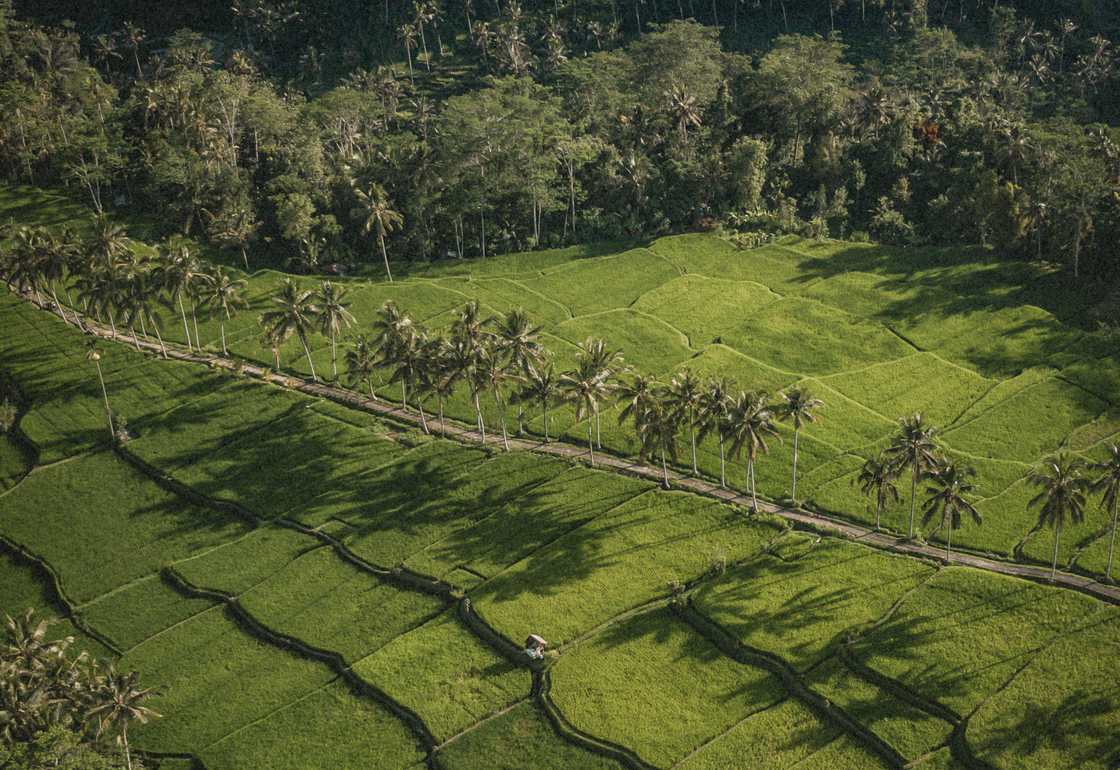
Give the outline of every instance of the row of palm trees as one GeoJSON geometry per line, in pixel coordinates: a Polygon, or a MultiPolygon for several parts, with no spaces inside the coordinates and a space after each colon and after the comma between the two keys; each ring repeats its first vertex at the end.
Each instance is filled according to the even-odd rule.
{"type": "Polygon", "coordinates": [[[49,621],[35,618],[32,609],[20,616],[7,618],[0,651],[0,740],[10,745],[30,742],[55,727],[78,734],[86,742],[98,746],[113,738],[121,747],[126,766],[132,768],[128,731],[132,723],[142,723],[160,715],[144,704],[156,691],[140,686],[138,674],[118,672],[113,666],[104,667],[84,652],[71,657],[72,636],[54,640],[48,632],[49,621]]]}
{"type": "MultiPolygon", "coordinates": [[[[939,442],[937,429],[920,413],[899,420],[899,428],[889,445],[877,456],[867,459],[854,480],[863,493],[874,500],[876,531],[880,528],[881,516],[886,506],[901,501],[897,483],[904,474],[910,479],[909,538],[914,536],[918,482],[927,480],[922,521],[923,527],[936,519],[946,534],[946,559],[951,556],[952,531],[959,529],[966,515],[979,525],[983,521],[972,501],[976,491],[973,481],[975,470],[967,465],[950,459],[939,442]]],[[[1110,445],[1106,460],[1092,463],[1065,451],[1043,461],[1028,474],[1027,482],[1039,490],[1028,504],[1040,513],[1035,531],[1047,528],[1053,531],[1051,580],[1055,577],[1063,528],[1083,522],[1090,494],[1099,494],[1101,507],[1108,513],[1110,527],[1106,574],[1111,581],[1120,501],[1120,446],[1110,445]]]]}
{"type": "Polygon", "coordinates": [[[149,255],[134,249],[123,228],[100,216],[87,237],[81,238],[72,229],[53,230],[46,227],[22,226],[11,231],[8,246],[0,251],[0,273],[15,290],[32,292],[41,305],[46,292],[63,318],[82,326],[80,315],[68,319],[65,307],[79,307],[102,323],[107,321],[115,338],[121,326],[128,332],[139,349],[139,335],[154,334],[165,356],[162,332],[162,307],[179,316],[188,348],[203,348],[198,326],[198,315],[219,320],[221,349],[226,353],[225,322],[246,305],[243,295],[246,282],[232,277],[224,268],[201,261],[186,242],[171,239],[149,255]],[[66,295],[67,306],[60,301],[59,291],[66,295]]]}

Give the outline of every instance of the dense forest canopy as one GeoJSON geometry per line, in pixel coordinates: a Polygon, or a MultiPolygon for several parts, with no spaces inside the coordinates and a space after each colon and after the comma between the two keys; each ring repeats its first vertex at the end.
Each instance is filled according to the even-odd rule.
{"type": "Polygon", "coordinates": [[[1120,236],[1117,48],[1120,14],[1113,3],[974,0],[423,0],[416,2],[194,2],[168,8],[141,3],[10,3],[0,4],[0,170],[10,181],[67,187],[99,210],[125,207],[152,215],[166,234],[188,234],[256,262],[312,271],[330,263],[381,263],[383,245],[391,259],[453,258],[584,241],[641,237],[720,223],[747,244],[781,232],[902,244],[981,244],[1008,258],[1060,262],[1075,282],[1098,289],[1120,277],[1120,263],[1112,246],[1120,236]]]}

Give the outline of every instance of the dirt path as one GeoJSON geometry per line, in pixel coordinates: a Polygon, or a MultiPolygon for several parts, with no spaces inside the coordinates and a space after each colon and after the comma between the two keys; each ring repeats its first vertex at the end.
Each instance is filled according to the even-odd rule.
{"type": "MultiPolygon", "coordinates": [[[[384,401],[371,399],[356,392],[293,375],[273,372],[257,364],[209,353],[190,351],[179,345],[166,343],[166,357],[241,372],[252,377],[307,394],[330,399],[367,412],[417,426],[421,425],[420,414],[384,401]]],[[[798,508],[785,507],[759,499],[759,509],[781,517],[799,526],[830,535],[838,535],[883,550],[945,562],[944,549],[938,546],[909,540],[853,523],[798,508]]],[[[1016,563],[969,553],[952,553],[949,563],[1045,583],[1049,582],[1050,570],[1045,567],[1016,563]]],[[[750,506],[749,496],[705,480],[689,477],[669,469],[671,487],[731,503],[750,506]]],[[[1089,577],[1059,571],[1053,585],[1080,591],[1114,604],[1120,604],[1120,586],[1106,584],[1089,577]]],[[[588,449],[571,444],[510,437],[509,448],[573,459],[588,460],[588,449]]],[[[594,466],[661,483],[662,469],[597,451],[594,466]]],[[[470,444],[482,443],[476,430],[448,420],[444,431],[440,430],[438,420],[428,416],[428,424],[433,433],[470,444]]],[[[115,338],[108,327],[83,317],[84,332],[134,348],[133,339],[119,331],[115,338]]],[[[160,345],[154,341],[139,339],[140,348],[157,355],[161,354],[160,345]]],[[[23,299],[53,313],[46,299],[41,305],[28,293],[23,299]]],[[[487,445],[502,446],[501,436],[487,433],[487,445]]],[[[64,320],[72,325],[79,313],[67,307],[64,320]]]]}

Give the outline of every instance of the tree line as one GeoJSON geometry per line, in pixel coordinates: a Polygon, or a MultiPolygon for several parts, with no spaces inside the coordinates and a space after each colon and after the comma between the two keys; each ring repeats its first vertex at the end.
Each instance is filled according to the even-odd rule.
{"type": "Polygon", "coordinates": [[[857,55],[835,35],[779,34],[763,48],[737,50],[733,24],[769,9],[730,14],[730,3],[555,3],[392,3],[389,42],[378,59],[304,47],[294,71],[286,30],[302,30],[311,11],[303,4],[236,3],[232,28],[225,35],[182,30],[156,40],[135,24],[94,35],[20,20],[6,0],[0,6],[0,106],[11,119],[0,125],[0,171],[10,180],[68,187],[99,210],[123,206],[156,215],[165,234],[190,234],[253,261],[314,272],[326,265],[409,259],[485,256],[494,252],[659,234],[718,223],[748,242],[762,232],[912,244],[984,244],[1009,257],[1064,263],[1074,275],[1115,277],[1120,163],[1116,131],[1117,50],[1109,38],[1072,17],[1020,16],[1008,3],[871,3],[819,3],[820,12],[851,20],[870,9],[882,23],[857,55]],[[953,14],[980,16],[963,43],[950,26],[953,14]],[[629,34],[618,28],[637,15],[629,34]]]}
{"type": "Polygon", "coordinates": [[[7,616],[0,651],[0,765],[15,770],[51,767],[80,768],[84,770],[141,769],[141,764],[132,757],[128,736],[130,724],[142,724],[160,715],[144,704],[156,691],[140,686],[137,672],[119,673],[113,665],[105,666],[85,652],[73,652],[74,637],[53,638],[49,632],[50,620],[36,618],[32,609],[15,618],[7,616]],[[108,748],[114,743],[120,746],[122,762],[118,762],[108,748]]]}
{"type": "MultiPolygon", "coordinates": [[[[487,440],[482,399],[493,400],[504,447],[509,451],[507,409],[516,405],[517,434],[523,434],[525,408],[540,409],[545,442],[550,440],[549,408],[572,406],[577,423],[586,423],[588,452],[592,466],[601,443],[601,412],[612,403],[619,407],[619,424],[631,424],[642,460],[658,460],[667,487],[669,463],[677,460],[681,438],[686,434],[692,475],[698,476],[697,446],[710,436],[719,442],[720,486],[727,486],[726,458],[745,460],[746,483],[756,510],[755,462],[767,453],[780,421],[790,422],[793,434],[791,498],[796,505],[799,437],[803,425],[815,423],[824,404],[805,388],[793,386],[772,399],[765,391],[744,389],[723,378],[701,378],[685,369],[664,383],[627,365],[622,352],[593,337],[579,345],[574,367],[560,372],[541,340],[541,330],[522,309],[486,318],[475,300],[462,307],[446,333],[429,330],[390,301],[379,310],[370,333],[355,333],[347,286],[326,279],[316,288],[301,287],[289,277],[276,291],[258,319],[262,344],[272,351],[275,368],[281,368],[280,350],[289,339],[298,339],[313,379],[318,380],[310,338],[317,332],[330,343],[331,379],[366,391],[375,400],[374,375],[400,387],[402,408],[417,407],[423,431],[431,432],[425,406],[433,401],[441,432],[446,432],[445,403],[463,388],[473,408],[480,441],[487,440]],[[339,342],[344,345],[344,372],[339,371],[339,342]]],[[[34,295],[41,305],[47,295],[62,318],[84,328],[78,309],[108,325],[114,338],[121,327],[138,350],[151,331],[166,358],[161,328],[163,308],[178,317],[188,349],[205,349],[197,324],[198,313],[219,322],[218,346],[226,356],[225,323],[247,307],[244,281],[198,258],[181,241],[163,245],[150,256],[137,255],[120,227],[102,216],[86,238],[41,227],[17,227],[0,253],[0,273],[13,290],[34,295]],[[70,315],[58,291],[69,299],[70,315]]],[[[927,482],[922,522],[945,530],[947,559],[953,533],[968,516],[979,525],[973,467],[949,458],[937,440],[937,430],[920,413],[900,419],[898,431],[880,455],[867,459],[854,481],[874,503],[877,530],[885,507],[900,500],[898,481],[907,473],[910,481],[908,537],[914,537],[919,482],[927,482]]],[[[1106,575],[1111,578],[1120,500],[1120,447],[1112,445],[1108,460],[1091,464],[1067,452],[1048,459],[1032,471],[1027,480],[1041,490],[1029,505],[1039,508],[1038,527],[1054,530],[1052,571],[1056,571],[1062,528],[1083,522],[1089,493],[1098,493],[1111,521],[1106,575]]],[[[111,410],[96,348],[91,346],[87,358],[96,365],[111,435],[115,441],[124,429],[111,410]]]]}

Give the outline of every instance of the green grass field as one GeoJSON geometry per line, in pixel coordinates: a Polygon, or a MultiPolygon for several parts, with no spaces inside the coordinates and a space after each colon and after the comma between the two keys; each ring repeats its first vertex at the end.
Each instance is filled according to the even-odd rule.
{"type": "MultiPolygon", "coordinates": [[[[49,574],[6,549],[0,553],[0,613],[33,608],[57,620],[51,634],[76,636],[79,647],[141,673],[163,717],[133,732],[140,749],[191,753],[210,768],[259,767],[482,768],[604,770],[622,767],[614,745],[664,769],[885,767],[865,736],[873,736],[917,769],[960,768],[949,715],[968,720],[962,739],[970,752],[993,768],[1111,767],[1120,751],[1120,673],[1114,665],[1120,639],[1116,610],[1080,594],[962,568],[951,568],[791,530],[781,521],[554,457],[465,446],[290,391],[197,366],[159,361],[119,344],[102,344],[108,398],[136,435],[124,449],[202,497],[186,500],[110,450],[99,386],[77,331],[5,293],[1,304],[0,365],[27,400],[19,425],[36,450],[0,442],[0,536],[41,558],[56,574],[63,593],[56,597],[49,574]],[[550,640],[548,705],[538,700],[526,662],[463,621],[453,603],[465,596],[490,628],[517,644],[532,632],[550,640]],[[667,608],[668,597],[684,589],[694,610],[721,629],[723,645],[667,608]],[[411,571],[448,582],[453,590],[442,599],[378,574],[378,570],[411,571]],[[382,695],[352,689],[334,663],[283,646],[270,632],[340,657],[344,671],[382,695]],[[173,577],[236,598],[241,614],[175,586],[173,577]],[[763,655],[792,679],[728,653],[727,644],[763,655]],[[236,502],[250,517],[218,512],[205,498],[236,502]],[[823,698],[851,724],[814,709],[823,698]],[[326,532],[337,548],[294,526],[326,532]]],[[[496,313],[521,304],[533,314],[565,361],[589,334],[623,347],[627,362],[665,377],[684,368],[775,392],[797,381],[826,401],[823,419],[800,436],[800,489],[812,504],[857,521],[874,520],[851,480],[863,459],[882,446],[898,416],[922,409],[940,426],[952,457],[976,465],[984,524],[956,532],[953,544],[1046,561],[1050,533],[1034,533],[1024,476],[1041,456],[1063,446],[1095,459],[1120,430],[1113,390],[1120,366],[1039,271],[987,261],[983,254],[788,240],[743,252],[710,235],[661,238],[642,247],[583,248],[411,267],[395,285],[351,281],[354,309],[363,327],[386,298],[436,327],[472,296],[496,313]]],[[[283,276],[264,270],[249,278],[252,306],[225,329],[234,352],[272,364],[260,344],[254,318],[283,276]]],[[[1106,560],[1105,515],[1093,505],[1084,525],[1066,531],[1060,560],[1100,573],[1106,560]]],[[[785,426],[756,470],[763,495],[789,494],[792,435],[785,426]]],[[[49,197],[0,193],[0,211],[58,224],[83,214],[49,197]]],[[[603,414],[604,449],[633,453],[633,440],[612,409],[603,414]]],[[[587,428],[557,408],[550,432],[584,442],[587,428]]],[[[699,447],[702,471],[718,474],[718,446],[710,439],[699,447]]],[[[315,337],[314,366],[329,373],[330,345],[315,337]]],[[[904,529],[908,489],[883,522],[904,529]]],[[[283,366],[304,372],[303,350],[288,344],[283,366]]],[[[459,395],[448,404],[449,415],[471,421],[471,406],[459,395]]],[[[199,319],[203,339],[216,346],[217,324],[199,319]]],[[[181,323],[168,313],[165,336],[181,340],[181,323]]],[[[744,464],[730,463],[730,482],[742,488],[744,464]]],[[[541,418],[530,408],[526,428],[541,433],[541,418]]]]}

